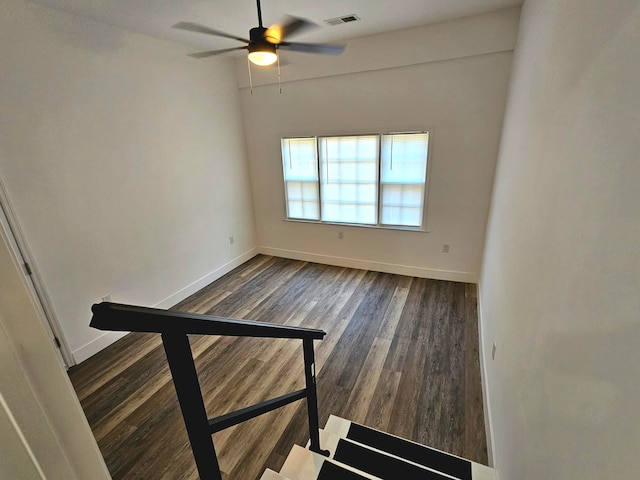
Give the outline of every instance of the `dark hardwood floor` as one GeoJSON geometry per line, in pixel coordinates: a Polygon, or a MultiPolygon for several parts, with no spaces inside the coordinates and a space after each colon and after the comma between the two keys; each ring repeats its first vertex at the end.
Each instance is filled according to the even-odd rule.
{"type": "MultiPolygon", "coordinates": [[[[417,278],[316,264],[259,255],[174,307],[178,310],[325,329],[327,336],[315,345],[321,426],[331,413],[485,464],[487,459],[480,379],[475,285],[417,278]]],[[[114,480],[127,479],[198,479],[197,474],[159,335],[132,333],[68,372],[114,480]]],[[[250,339],[193,336],[191,342],[208,415],[214,416],[304,387],[301,341],[292,340],[250,339]]],[[[218,433],[213,438],[225,479],[248,480],[259,478],[266,466],[278,471],[293,443],[305,444],[308,438],[305,402],[299,402],[218,433]]]]}

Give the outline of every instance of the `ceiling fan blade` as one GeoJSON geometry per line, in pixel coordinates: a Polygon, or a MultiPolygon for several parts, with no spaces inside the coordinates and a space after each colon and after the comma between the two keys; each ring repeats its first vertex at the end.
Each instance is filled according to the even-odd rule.
{"type": "Polygon", "coordinates": [[[201,25],[190,22],[179,22],[172,26],[172,28],[211,35],[233,39],[249,44],[251,42],[247,39],[233,35],[201,25]]]}
{"type": "Polygon", "coordinates": [[[289,37],[293,35],[299,34],[306,30],[312,29],[319,26],[314,23],[304,19],[291,16],[287,16],[282,22],[271,25],[267,30],[265,34],[265,39],[271,43],[277,44],[289,37]]]}
{"type": "Polygon", "coordinates": [[[345,47],[344,45],[327,44],[320,44],[292,42],[281,42],[277,48],[280,49],[300,52],[330,55],[340,55],[344,51],[345,47]]]}
{"type": "Polygon", "coordinates": [[[247,50],[247,47],[236,47],[234,48],[230,48],[217,50],[207,51],[190,54],[188,56],[195,58],[205,58],[225,53],[233,51],[242,50],[247,50]]]}

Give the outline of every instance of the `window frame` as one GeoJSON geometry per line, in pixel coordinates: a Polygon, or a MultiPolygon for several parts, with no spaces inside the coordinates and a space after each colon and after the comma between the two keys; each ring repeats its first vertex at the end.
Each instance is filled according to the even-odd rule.
{"type": "Polygon", "coordinates": [[[379,208],[380,170],[380,166],[381,144],[380,140],[381,134],[348,134],[344,135],[320,135],[316,137],[317,153],[316,157],[317,159],[319,171],[318,183],[319,187],[320,223],[343,225],[359,225],[373,227],[380,226],[379,220],[380,214],[379,208]],[[323,178],[328,179],[327,173],[322,171],[323,164],[320,156],[321,148],[320,144],[322,139],[339,138],[343,139],[352,137],[354,138],[361,137],[377,137],[377,143],[375,173],[375,186],[376,190],[375,201],[375,223],[361,223],[343,222],[327,220],[322,220],[323,216],[322,204],[323,178]]]}
{"type": "Polygon", "coordinates": [[[284,207],[285,217],[283,221],[291,222],[356,227],[371,229],[396,230],[428,233],[428,211],[431,174],[434,127],[428,128],[391,131],[347,133],[333,133],[313,135],[281,135],[280,140],[280,151],[284,197],[284,207]],[[347,222],[327,221],[322,221],[322,184],[320,150],[320,139],[338,137],[359,137],[378,136],[377,166],[376,171],[376,188],[377,192],[376,203],[376,224],[354,223],[347,222]],[[428,134],[424,190],[422,199],[421,226],[394,225],[381,223],[381,204],[382,188],[381,179],[383,135],[400,135],[403,134],[428,134]],[[287,182],[284,171],[284,159],[282,153],[282,147],[284,140],[294,140],[297,139],[315,139],[318,178],[316,182],[318,197],[318,219],[289,218],[287,191],[287,182]]]}
{"type": "Polygon", "coordinates": [[[321,222],[322,214],[321,190],[320,181],[319,160],[318,137],[314,136],[299,136],[295,137],[281,137],[280,146],[280,150],[283,184],[285,203],[285,211],[286,219],[290,221],[304,222],[317,223],[321,222]],[[283,155],[283,143],[285,139],[290,140],[304,140],[313,139],[315,144],[316,168],[317,178],[315,182],[318,201],[318,220],[312,219],[289,217],[289,197],[288,180],[286,179],[285,168],[285,159],[283,155]]]}

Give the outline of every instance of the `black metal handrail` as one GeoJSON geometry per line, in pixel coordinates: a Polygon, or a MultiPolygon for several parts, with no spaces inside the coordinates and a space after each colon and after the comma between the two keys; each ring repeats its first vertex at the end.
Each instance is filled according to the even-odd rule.
{"type": "Polygon", "coordinates": [[[283,338],[310,339],[322,339],[327,334],[323,330],[281,325],[256,321],[234,319],[222,317],[121,304],[107,302],[103,302],[92,306],[93,317],[89,326],[102,330],[147,332],[158,333],[176,333],[229,336],[283,338]]]}
{"type": "Polygon", "coordinates": [[[310,437],[310,450],[325,455],[329,453],[320,448],[316,382],[313,340],[325,338],[326,333],[321,330],[280,325],[268,323],[165,310],[106,302],[92,306],[93,316],[89,326],[102,330],[128,331],[160,333],[195,460],[201,480],[222,480],[214,445],[211,435],[219,431],[299,400],[306,398],[310,437]],[[287,394],[208,420],[188,336],[189,334],[296,339],[302,339],[306,385],[304,389],[287,394]]]}

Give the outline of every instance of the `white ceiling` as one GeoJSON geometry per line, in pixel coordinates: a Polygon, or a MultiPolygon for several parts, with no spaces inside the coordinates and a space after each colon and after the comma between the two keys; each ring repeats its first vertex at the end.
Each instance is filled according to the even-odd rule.
{"type": "MultiPolygon", "coordinates": [[[[263,22],[266,26],[281,19],[286,14],[309,19],[321,27],[295,37],[295,41],[312,42],[344,42],[351,38],[490,12],[519,5],[524,0],[262,0],[263,22]],[[355,13],[362,21],[332,26],[323,23],[325,19],[344,16],[355,13]]],[[[133,31],[192,46],[197,50],[234,47],[242,44],[233,40],[171,29],[172,25],[179,21],[195,22],[242,37],[248,37],[248,30],[258,25],[255,0],[30,0],[34,3],[133,31]]]]}

